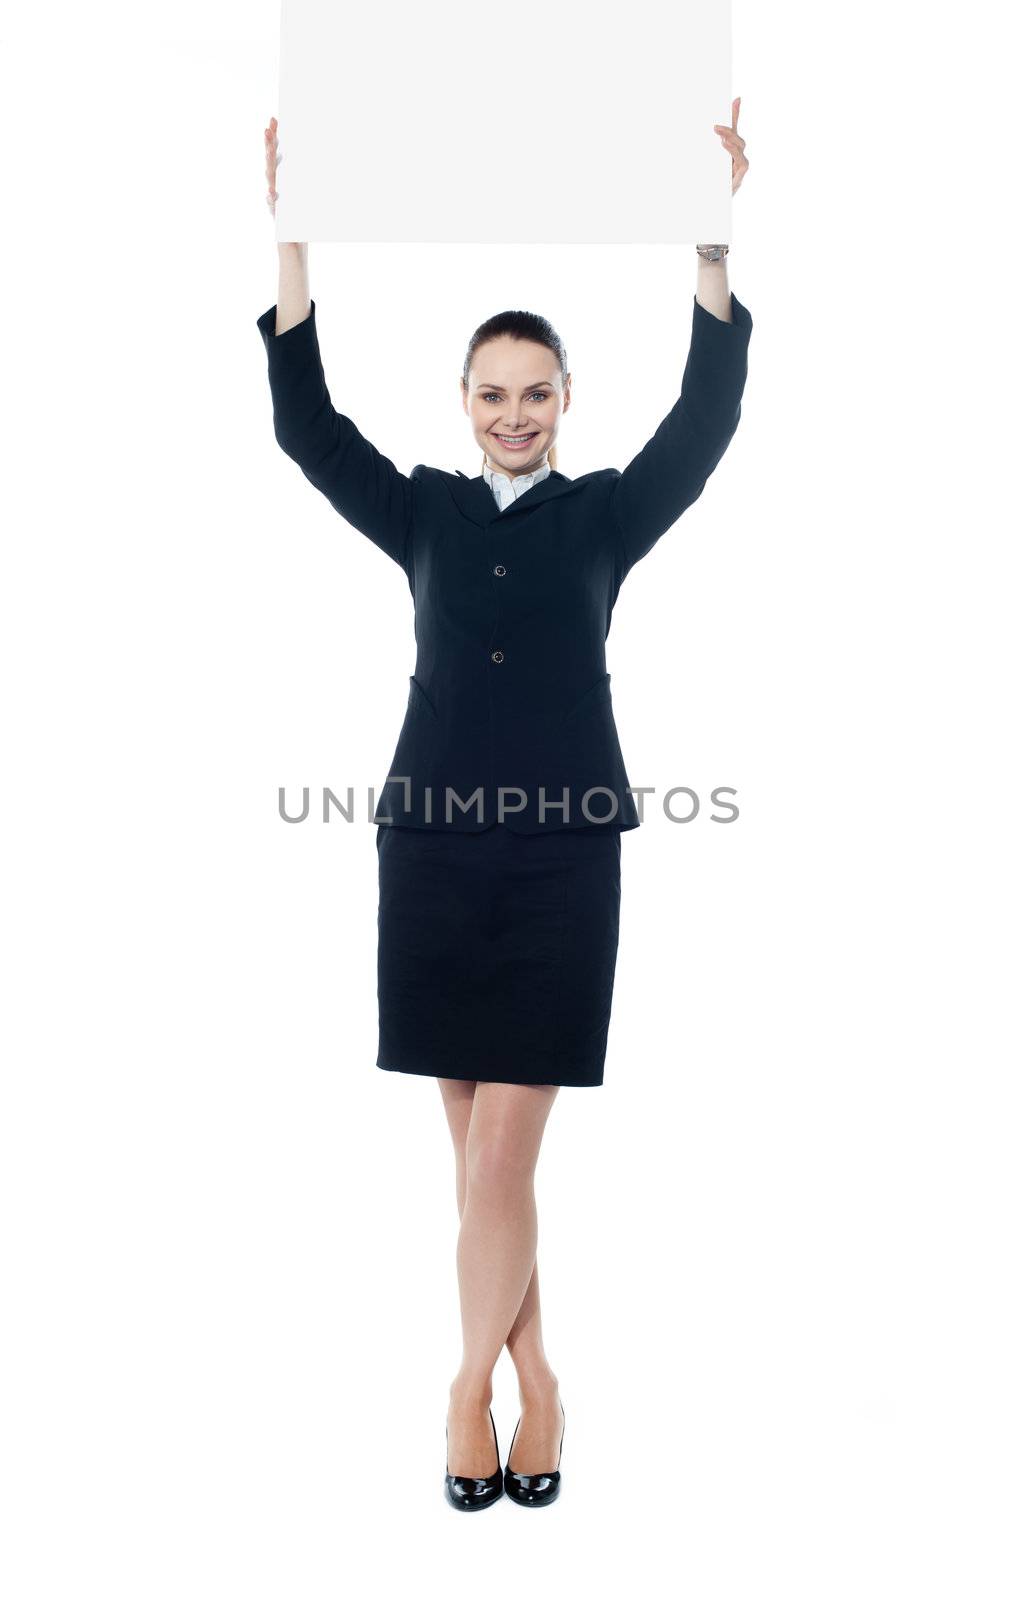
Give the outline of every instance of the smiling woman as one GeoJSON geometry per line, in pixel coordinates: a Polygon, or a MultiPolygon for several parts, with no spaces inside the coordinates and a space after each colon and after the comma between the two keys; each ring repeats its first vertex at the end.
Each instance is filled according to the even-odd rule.
{"type": "MultiPolygon", "coordinates": [[[[630,463],[569,478],[556,469],[556,440],[571,399],[571,377],[562,340],[547,319],[528,311],[504,310],[480,325],[470,339],[460,380],[461,401],[484,459],[475,477],[418,464],[406,476],[333,406],[325,381],[303,245],[280,245],[279,301],[257,320],[267,355],[276,442],[342,517],[401,567],[413,597],[417,655],[398,743],[378,804],[377,1068],[438,1079],[454,1145],[461,1226],[457,1246],[464,1356],[450,1389],[444,1493],[455,1508],[475,1511],[507,1493],[520,1505],[544,1505],[558,1496],[564,1413],[543,1345],[536,1257],[535,1167],[548,1112],[561,1086],[599,1086],[603,1081],[619,937],[622,833],[640,825],[617,734],[605,648],[614,604],[631,569],[697,499],[737,430],[747,369],[751,314],[727,288],[725,246],[700,246],[689,350],[677,401],[630,463]],[[503,1470],[490,1406],[492,1373],[506,1344],[516,1364],[524,1408],[503,1470]]],[[[271,197],[276,169],[276,122],[266,131],[271,197]]],[[[736,104],[730,142],[737,161],[736,104]]]]}
{"type": "Polygon", "coordinates": [[[472,335],[466,354],[460,384],[463,409],[470,417],[476,441],[483,451],[483,463],[509,477],[529,474],[542,467],[557,470],[555,445],[562,417],[571,401],[571,382],[565,349],[558,334],[545,317],[526,311],[506,310],[485,321],[472,335]]]}

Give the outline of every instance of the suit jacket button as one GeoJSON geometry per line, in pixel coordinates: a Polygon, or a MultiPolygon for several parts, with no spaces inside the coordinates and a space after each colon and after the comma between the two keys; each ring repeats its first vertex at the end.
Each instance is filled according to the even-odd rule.
{"type": "Polygon", "coordinates": [[[506,575],[506,568],[502,565],[499,564],[494,567],[494,575],[500,577],[506,575]]]}
{"type": "Polygon", "coordinates": [[[491,657],[492,661],[496,663],[501,663],[504,659],[503,652],[499,649],[497,649],[492,652],[491,657]]]}

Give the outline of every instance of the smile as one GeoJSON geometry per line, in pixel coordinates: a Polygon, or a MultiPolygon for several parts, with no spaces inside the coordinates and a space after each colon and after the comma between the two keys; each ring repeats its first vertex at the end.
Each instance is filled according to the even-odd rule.
{"type": "Polygon", "coordinates": [[[501,434],[492,435],[502,443],[506,449],[522,449],[538,434],[539,429],[532,432],[513,436],[501,434]]]}

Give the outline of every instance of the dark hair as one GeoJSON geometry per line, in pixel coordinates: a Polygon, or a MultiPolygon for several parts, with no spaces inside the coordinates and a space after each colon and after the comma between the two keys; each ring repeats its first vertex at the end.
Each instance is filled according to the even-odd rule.
{"type": "MultiPolygon", "coordinates": [[[[550,322],[539,314],[518,310],[506,310],[496,314],[481,324],[471,337],[464,360],[462,377],[464,385],[468,390],[472,361],[479,347],[500,336],[509,336],[516,340],[527,340],[540,344],[551,352],[560,366],[563,386],[568,376],[567,355],[560,337],[550,322]]],[[[556,449],[552,446],[548,453],[548,463],[552,471],[556,469],[556,449]]]]}

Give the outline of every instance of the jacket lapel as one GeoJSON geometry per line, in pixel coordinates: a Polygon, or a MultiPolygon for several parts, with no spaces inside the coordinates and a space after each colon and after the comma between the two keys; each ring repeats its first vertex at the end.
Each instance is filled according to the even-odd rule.
{"type": "Polygon", "coordinates": [[[519,495],[517,500],[500,512],[493,491],[482,474],[468,478],[459,468],[454,476],[446,475],[447,484],[458,508],[467,519],[484,528],[498,517],[513,516],[524,510],[530,510],[544,501],[564,494],[575,488],[577,482],[554,470],[546,477],[519,495]]]}

